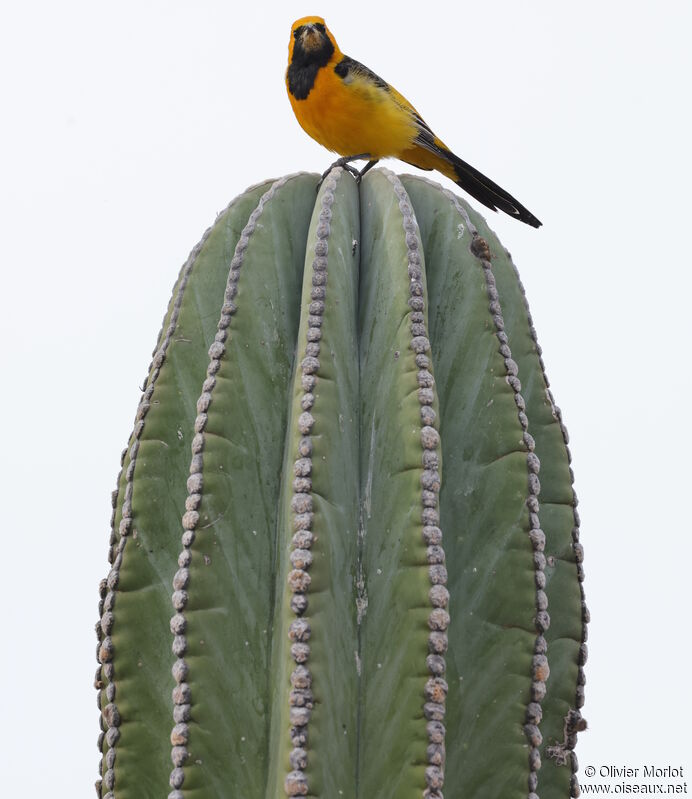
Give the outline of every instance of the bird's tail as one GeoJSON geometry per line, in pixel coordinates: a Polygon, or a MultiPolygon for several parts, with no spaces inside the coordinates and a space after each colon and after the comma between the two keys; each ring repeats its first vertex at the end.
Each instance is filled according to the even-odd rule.
{"type": "Polygon", "coordinates": [[[433,139],[431,133],[430,142],[424,146],[416,146],[398,156],[403,160],[425,170],[435,169],[452,180],[474,198],[492,210],[501,210],[511,216],[527,224],[537,228],[542,224],[534,215],[505,190],[450,151],[437,139],[433,139]]]}
{"type": "Polygon", "coordinates": [[[451,168],[445,171],[446,175],[477,200],[493,210],[501,210],[523,222],[536,228],[543,224],[527,209],[505,190],[450,151],[444,150],[443,156],[451,168]]]}

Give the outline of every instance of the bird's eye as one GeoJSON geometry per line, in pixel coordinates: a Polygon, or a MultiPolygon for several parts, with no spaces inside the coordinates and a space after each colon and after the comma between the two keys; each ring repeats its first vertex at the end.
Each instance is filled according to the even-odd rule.
{"type": "Polygon", "coordinates": [[[316,23],[315,26],[316,29],[323,34],[326,33],[325,26],[321,23],[316,23]]]}
{"type": "Polygon", "coordinates": [[[294,38],[297,39],[299,37],[303,30],[303,26],[301,26],[295,30],[294,33],[294,38]]]}

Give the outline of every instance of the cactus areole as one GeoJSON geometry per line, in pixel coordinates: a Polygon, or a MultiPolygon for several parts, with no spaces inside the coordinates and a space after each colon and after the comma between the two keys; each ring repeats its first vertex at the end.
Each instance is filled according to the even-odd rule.
{"type": "Polygon", "coordinates": [[[288,796],[334,799],[548,799],[579,795],[575,746],[583,718],[586,623],[581,546],[566,431],[552,397],[518,272],[486,223],[455,195],[424,179],[374,169],[359,184],[337,167],[318,188],[318,175],[297,174],[253,187],[233,201],[195,247],[178,276],[152,360],[114,494],[108,577],[101,582],[96,682],[101,715],[99,796],[109,799],[277,799],[288,796]]]}

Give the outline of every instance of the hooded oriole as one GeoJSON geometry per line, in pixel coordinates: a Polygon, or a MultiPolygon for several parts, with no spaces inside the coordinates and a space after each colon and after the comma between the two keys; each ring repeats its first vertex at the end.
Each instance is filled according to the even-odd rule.
{"type": "Polygon", "coordinates": [[[336,161],[360,177],[381,158],[394,157],[422,169],[439,171],[489,208],[502,211],[534,227],[539,227],[542,223],[506,191],[455,155],[432,131],[412,105],[396,90],[367,67],[342,53],[322,17],[311,16],[299,19],[292,25],[286,83],[290,102],[299,123],[310,136],[328,149],[344,157],[336,161]],[[367,165],[359,172],[347,164],[356,159],[368,159],[367,165]]]}

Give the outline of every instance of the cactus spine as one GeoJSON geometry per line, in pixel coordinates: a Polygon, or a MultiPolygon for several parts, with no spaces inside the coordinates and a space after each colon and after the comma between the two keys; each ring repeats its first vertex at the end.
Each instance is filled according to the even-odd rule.
{"type": "Polygon", "coordinates": [[[169,794],[172,799],[238,796],[268,799],[284,796],[437,799],[486,796],[547,798],[577,796],[576,732],[582,727],[586,621],[579,526],[565,429],[551,394],[517,270],[484,222],[456,197],[425,180],[374,169],[360,184],[335,169],[315,194],[316,176],[296,175],[250,189],[227,208],[191,254],[176,283],[144,389],[114,497],[109,576],[101,583],[97,684],[102,719],[100,797],[131,799],[169,794]]]}

